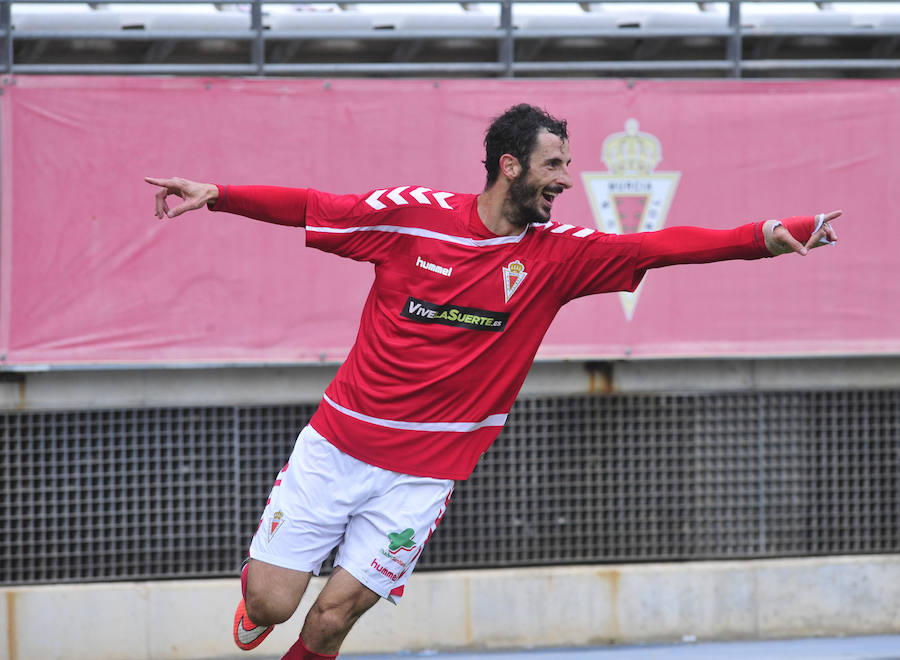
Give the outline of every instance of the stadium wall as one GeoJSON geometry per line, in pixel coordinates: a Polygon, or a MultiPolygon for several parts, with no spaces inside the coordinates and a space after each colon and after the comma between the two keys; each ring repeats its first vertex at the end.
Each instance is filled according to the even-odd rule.
{"type": "MultiPolygon", "coordinates": [[[[900,359],[885,356],[823,359],[627,361],[608,363],[541,362],[534,366],[507,429],[469,482],[462,484],[399,609],[380,605],[348,640],[347,652],[563,645],[897,633],[900,578],[900,467],[896,450],[900,415],[900,359]]],[[[18,373],[19,381],[2,383],[0,422],[3,519],[0,624],[6,616],[7,643],[0,659],[226,658],[235,656],[228,627],[238,588],[236,573],[272,477],[287,454],[298,419],[312,411],[334,366],[295,368],[76,370],[18,373]],[[229,447],[203,438],[233,434],[232,426],[219,430],[212,411],[240,403],[253,412],[300,405],[300,414],[276,423],[261,413],[248,416],[234,442],[247,448],[247,461],[235,464],[229,447]],[[171,421],[149,436],[133,418],[156,411],[171,421]],[[88,633],[99,619],[114,632],[99,639],[88,633]],[[182,462],[188,455],[201,482],[194,483],[182,462]],[[132,470],[121,466],[143,451],[143,464],[132,470]],[[235,482],[226,470],[235,466],[242,477],[235,482]]],[[[307,605],[258,652],[289,645],[307,605]]]]}
{"type": "MultiPolygon", "coordinates": [[[[424,573],[414,576],[399,607],[381,603],[361,619],[344,644],[344,654],[458,649],[567,646],[900,633],[900,557],[879,556],[676,564],[613,565],[424,573]]],[[[239,580],[156,582],[0,589],[0,623],[8,637],[0,649],[0,660],[183,660],[263,656],[275,657],[295,641],[306,609],[324,583],[317,577],[293,619],[277,627],[266,642],[249,655],[237,652],[231,640],[232,609],[240,591],[239,580]]]]}

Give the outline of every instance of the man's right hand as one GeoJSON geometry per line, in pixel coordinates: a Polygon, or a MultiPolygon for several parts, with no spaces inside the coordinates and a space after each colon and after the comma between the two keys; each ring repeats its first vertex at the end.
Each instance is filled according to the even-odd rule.
{"type": "Polygon", "coordinates": [[[215,203],[218,199],[218,189],[215,184],[199,183],[176,177],[170,178],[161,178],[145,177],[145,181],[160,188],[155,197],[156,204],[155,215],[161,219],[165,217],[172,218],[176,217],[187,211],[198,209],[210,203],[215,203]],[[170,209],[166,199],[170,195],[175,195],[183,199],[182,203],[170,209]]]}

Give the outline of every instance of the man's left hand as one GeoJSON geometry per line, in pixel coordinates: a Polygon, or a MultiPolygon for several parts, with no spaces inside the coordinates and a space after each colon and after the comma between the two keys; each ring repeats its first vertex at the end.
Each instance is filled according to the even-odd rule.
{"type": "Polygon", "coordinates": [[[842,211],[834,211],[816,216],[816,220],[822,219],[821,223],[817,222],[817,228],[804,244],[795,238],[787,228],[777,220],[767,220],[763,226],[763,233],[766,246],[773,255],[778,255],[793,252],[805,256],[809,250],[824,245],[831,244],[837,240],[837,235],[830,222],[842,215],[842,211]]]}

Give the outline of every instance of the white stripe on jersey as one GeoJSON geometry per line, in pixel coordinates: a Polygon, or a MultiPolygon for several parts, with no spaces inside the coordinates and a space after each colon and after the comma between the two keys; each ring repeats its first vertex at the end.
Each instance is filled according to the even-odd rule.
{"type": "Polygon", "coordinates": [[[568,224],[558,224],[553,221],[549,221],[546,223],[534,225],[541,229],[546,229],[552,227],[549,232],[554,234],[567,233],[573,229],[579,230],[574,232],[570,235],[580,238],[583,238],[596,232],[596,230],[591,228],[583,228],[568,224]]]}
{"type": "Polygon", "coordinates": [[[424,431],[431,432],[457,432],[462,433],[471,432],[486,427],[502,427],[507,420],[508,414],[495,414],[477,422],[408,422],[383,419],[369,416],[344,407],[331,400],[327,395],[323,395],[324,400],[336,410],[356,419],[380,426],[402,430],[424,431]]]}
{"type": "Polygon", "coordinates": [[[479,247],[520,242],[527,232],[512,236],[500,236],[495,238],[481,239],[473,239],[466,237],[450,235],[420,228],[384,225],[362,226],[342,228],[308,225],[305,230],[315,232],[339,234],[348,234],[358,232],[375,231],[413,235],[471,247],[479,247]]]}

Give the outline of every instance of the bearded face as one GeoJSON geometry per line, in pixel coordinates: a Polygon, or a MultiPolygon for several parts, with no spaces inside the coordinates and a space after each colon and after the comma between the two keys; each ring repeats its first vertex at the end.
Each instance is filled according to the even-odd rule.
{"type": "Polygon", "coordinates": [[[537,143],[527,163],[521,163],[521,171],[510,183],[504,203],[504,216],[514,226],[524,228],[530,224],[550,221],[552,205],[555,199],[562,191],[572,186],[572,180],[567,168],[570,163],[568,141],[543,130],[538,136],[537,143]]]}
{"type": "Polygon", "coordinates": [[[550,221],[552,204],[556,196],[566,188],[557,183],[550,183],[543,185],[532,172],[530,166],[523,169],[519,176],[510,185],[505,205],[506,217],[513,225],[523,228],[530,224],[550,221]]]}

